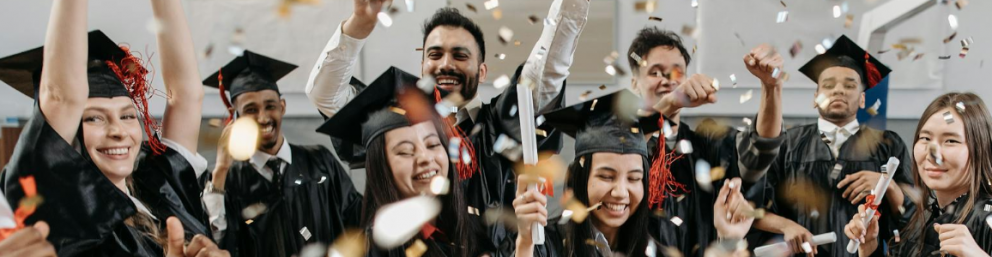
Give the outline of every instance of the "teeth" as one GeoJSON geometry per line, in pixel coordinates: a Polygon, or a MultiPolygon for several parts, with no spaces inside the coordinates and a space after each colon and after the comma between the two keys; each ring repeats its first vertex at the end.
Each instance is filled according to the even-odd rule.
{"type": "Polygon", "coordinates": [[[264,133],[269,133],[273,131],[273,127],[271,126],[268,126],[264,127],[261,131],[264,133]]]}
{"type": "Polygon", "coordinates": [[[415,177],[415,179],[419,180],[423,180],[432,178],[433,177],[438,174],[437,170],[433,170],[422,174],[415,177]]]}
{"type": "Polygon", "coordinates": [[[620,212],[625,211],[628,205],[624,204],[618,204],[604,203],[603,206],[604,207],[609,209],[613,211],[620,212]]]}
{"type": "Polygon", "coordinates": [[[438,80],[438,84],[456,84],[457,82],[456,80],[452,79],[440,79],[442,80],[438,80]]]}
{"type": "Polygon", "coordinates": [[[110,155],[123,155],[128,154],[128,148],[115,148],[111,149],[106,149],[101,151],[102,153],[110,155]]]}

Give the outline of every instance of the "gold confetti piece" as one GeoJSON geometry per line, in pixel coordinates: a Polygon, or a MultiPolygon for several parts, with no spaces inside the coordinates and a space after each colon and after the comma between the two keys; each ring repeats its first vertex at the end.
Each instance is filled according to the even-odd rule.
{"type": "Polygon", "coordinates": [[[445,195],[449,192],[450,188],[450,181],[443,176],[436,175],[431,179],[430,186],[430,192],[434,195],[445,195]]]}
{"type": "Polygon", "coordinates": [[[541,19],[538,16],[534,15],[530,15],[528,18],[529,23],[532,25],[536,24],[541,19]]]}
{"type": "Polygon", "coordinates": [[[400,115],[406,115],[406,110],[402,109],[403,108],[394,107],[390,107],[390,109],[391,111],[400,115]]]}
{"type": "Polygon", "coordinates": [[[777,13],[776,23],[783,23],[787,21],[788,21],[788,11],[781,11],[777,13]]]}
{"type": "Polygon", "coordinates": [[[698,46],[699,45],[694,45],[692,51],[691,55],[692,54],[695,54],[696,50],[697,52],[698,46]]]}
{"type": "Polygon", "coordinates": [[[495,21],[496,20],[501,20],[502,16],[503,16],[502,13],[501,9],[495,9],[492,11],[492,15],[495,21]]]}
{"type": "Polygon", "coordinates": [[[956,31],[949,36],[943,40],[943,43],[948,43],[954,39],[957,35],[957,33],[956,31]]]}
{"type": "Polygon", "coordinates": [[[824,110],[828,108],[830,102],[828,97],[824,94],[818,94],[815,100],[815,106],[822,110],[824,110]]]}
{"type": "Polygon", "coordinates": [[[506,74],[502,75],[495,80],[493,86],[497,89],[501,89],[505,87],[510,84],[510,79],[506,74]]]}
{"type": "Polygon", "coordinates": [[[480,215],[480,213],[479,209],[471,206],[468,206],[467,209],[467,213],[478,216],[480,215]]]}
{"type": "Polygon", "coordinates": [[[878,110],[880,107],[881,103],[880,99],[876,99],[876,101],[872,106],[865,110],[872,116],[874,116],[878,115],[878,110]]]}
{"type": "Polygon", "coordinates": [[[845,28],[850,28],[853,26],[854,18],[855,16],[852,14],[847,14],[846,17],[844,25],[845,28]]]}
{"type": "Polygon", "coordinates": [[[253,219],[249,219],[245,221],[246,225],[251,225],[254,221],[253,219]]]}
{"type": "Polygon", "coordinates": [[[571,220],[576,223],[579,224],[583,223],[588,216],[591,211],[595,210],[600,204],[595,205],[596,208],[588,208],[583,204],[577,200],[573,199],[569,200],[566,205],[565,209],[572,213],[570,217],[571,220]]]}
{"type": "Polygon", "coordinates": [[[522,44],[521,41],[517,40],[514,41],[514,46],[520,46],[522,44]]]}
{"type": "Polygon", "coordinates": [[[373,240],[379,247],[387,249],[398,247],[418,233],[423,225],[437,216],[441,209],[441,204],[439,200],[433,197],[425,196],[416,196],[390,204],[381,207],[376,213],[374,219],[374,224],[372,229],[373,240]]]}
{"type": "Polygon", "coordinates": [[[913,59],[915,61],[921,58],[923,58],[921,57],[925,54],[924,53],[920,53],[916,55],[913,59]]]}
{"type": "Polygon", "coordinates": [[[641,1],[635,2],[635,10],[641,12],[653,13],[655,9],[657,4],[655,0],[649,0],[647,1],[641,1]]]}
{"type": "Polygon", "coordinates": [[[542,129],[535,129],[535,131],[536,135],[544,137],[547,137],[548,135],[546,131],[542,129]]]}
{"type": "Polygon", "coordinates": [[[599,99],[593,99],[593,101],[591,105],[590,106],[590,111],[594,111],[599,99]]]}
{"type": "MultiPolygon", "coordinates": [[[[711,181],[718,181],[724,178],[726,173],[726,169],[725,168],[721,166],[716,166],[718,167],[713,167],[710,172],[711,181]]],[[[733,184],[730,184],[731,188],[733,188],[733,184]]]]}
{"type": "MultiPolygon", "coordinates": [[[[930,142],[928,145],[928,149],[929,157],[934,160],[934,162],[938,165],[942,165],[942,155],[938,152],[940,152],[939,145],[934,142],[930,142]]],[[[951,121],[953,122],[953,118],[951,121]]]]}
{"type": "Polygon", "coordinates": [[[222,122],[222,120],[217,118],[211,118],[213,119],[209,119],[208,122],[209,126],[214,127],[220,127],[222,122]]]}
{"type": "Polygon", "coordinates": [[[392,26],[393,21],[391,16],[386,12],[380,12],[376,15],[379,21],[383,26],[388,28],[392,26]]]}
{"type": "Polygon", "coordinates": [[[695,27],[688,25],[683,25],[682,29],[681,30],[681,34],[692,37],[695,37],[695,27]]]}
{"type": "Polygon", "coordinates": [[[360,257],[365,256],[367,248],[366,244],[367,242],[367,238],[363,230],[355,229],[347,229],[346,231],[337,237],[329,248],[327,256],[340,257],[360,257]]]}
{"type": "Polygon", "coordinates": [[[955,5],[959,11],[960,10],[962,9],[969,4],[968,0],[957,0],[956,2],[955,0],[955,5]]]}
{"type": "Polygon", "coordinates": [[[948,23],[952,30],[956,30],[958,27],[958,22],[957,18],[954,14],[950,14],[949,16],[948,14],[948,23]]]}
{"type": "Polygon", "coordinates": [[[242,218],[250,220],[255,218],[264,213],[267,211],[267,206],[263,203],[257,203],[250,205],[243,209],[241,213],[242,214],[242,218]]]}
{"type": "Polygon", "coordinates": [[[466,8],[470,11],[474,13],[477,13],[477,9],[474,5],[470,3],[466,3],[466,8]]]}
{"type": "Polygon", "coordinates": [[[740,96],[740,103],[742,104],[748,101],[752,98],[753,90],[749,90],[740,96]]]}
{"type": "Polygon", "coordinates": [[[683,222],[683,220],[679,217],[676,216],[676,217],[671,218],[671,222],[673,222],[676,226],[680,226],[683,222]]]}
{"type": "Polygon", "coordinates": [[[414,49],[416,50],[414,51],[418,52],[422,52],[424,49],[422,47],[418,47],[414,49]]]}
{"type": "Polygon", "coordinates": [[[484,1],[484,6],[486,9],[487,10],[491,10],[499,6],[499,1],[497,0],[489,0],[485,2],[484,1]]]}
{"type": "Polygon", "coordinates": [[[597,88],[601,89],[599,90],[606,90],[607,88],[608,87],[604,84],[603,84],[597,88]]]}
{"type": "Polygon", "coordinates": [[[420,239],[416,239],[414,243],[409,247],[405,250],[406,257],[420,257],[427,251],[427,247],[420,239]]]}
{"type": "Polygon", "coordinates": [[[235,121],[229,135],[227,145],[228,151],[233,159],[240,161],[248,160],[253,155],[257,149],[259,134],[259,125],[253,118],[247,117],[242,117],[235,121]]]}
{"type": "Polygon", "coordinates": [[[654,16],[649,16],[648,20],[649,19],[651,21],[656,21],[660,22],[664,20],[660,17],[654,16]]]}

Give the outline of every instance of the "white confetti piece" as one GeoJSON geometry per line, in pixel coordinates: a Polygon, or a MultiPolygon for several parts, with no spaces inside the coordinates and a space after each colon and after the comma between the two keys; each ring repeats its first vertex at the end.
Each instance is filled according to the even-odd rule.
{"type": "Polygon", "coordinates": [[[696,8],[698,7],[698,0],[691,0],[691,7],[696,8]]]}
{"type": "Polygon", "coordinates": [[[325,256],[327,248],[323,243],[318,242],[314,243],[308,244],[303,248],[301,249],[299,257],[321,257],[325,256]]]}
{"type": "Polygon", "coordinates": [[[826,50],[826,48],[821,44],[817,44],[814,48],[817,53],[820,54],[824,54],[826,50]]]}
{"type": "Polygon", "coordinates": [[[605,72],[608,74],[612,76],[615,76],[617,72],[615,67],[612,65],[608,65],[607,67],[606,65],[605,72]]]}
{"type": "Polygon", "coordinates": [[[787,21],[788,19],[788,11],[779,11],[777,15],[776,23],[783,23],[787,21]]]}
{"type": "Polygon", "coordinates": [[[415,8],[415,5],[414,0],[405,0],[405,2],[407,9],[408,12],[414,12],[415,8]]]}
{"type": "Polygon", "coordinates": [[[740,96],[740,103],[742,104],[748,101],[752,98],[753,90],[749,90],[740,96]]]}
{"type": "Polygon", "coordinates": [[[731,74],[730,77],[730,79],[734,87],[736,87],[737,83],[737,79],[735,74],[731,74]]]}
{"type": "Polygon", "coordinates": [[[310,231],[309,231],[307,227],[304,227],[299,231],[302,236],[303,236],[305,242],[306,241],[312,236],[312,235],[310,231]]]}
{"type": "Polygon", "coordinates": [[[241,161],[248,160],[256,151],[258,146],[259,130],[259,126],[255,119],[248,117],[243,117],[236,120],[232,125],[227,144],[229,154],[231,155],[233,159],[241,161]]]}
{"type": "Polygon", "coordinates": [[[713,192],[711,171],[712,170],[711,166],[706,160],[701,159],[696,161],[695,168],[695,177],[696,181],[700,188],[707,192],[713,192]]]}
{"type": "Polygon", "coordinates": [[[952,14],[951,13],[948,17],[948,21],[949,25],[952,29],[952,30],[956,30],[958,27],[958,21],[956,16],[952,14]]]}
{"type": "Polygon", "coordinates": [[[498,32],[499,38],[504,44],[511,41],[513,37],[514,33],[513,30],[512,30],[507,27],[503,26],[499,28],[498,32]]]}
{"type": "Polygon", "coordinates": [[[880,107],[881,103],[880,99],[876,99],[876,102],[866,110],[871,116],[875,116],[878,115],[878,110],[880,107]]]}
{"type": "Polygon", "coordinates": [[[434,176],[431,180],[430,185],[430,190],[433,195],[444,195],[449,193],[450,187],[450,181],[444,177],[439,174],[434,176]]]}
{"type": "Polygon", "coordinates": [[[934,142],[929,142],[928,147],[929,157],[934,160],[934,161],[938,166],[942,165],[942,155],[940,154],[940,150],[938,145],[934,142]]]}
{"type": "Polygon", "coordinates": [[[809,242],[805,242],[801,245],[803,250],[806,253],[811,253],[813,250],[810,243],[809,242]]]}
{"type": "Polygon", "coordinates": [[[832,38],[824,38],[821,42],[822,45],[827,49],[831,48],[834,42],[832,38]]]}
{"type": "Polygon", "coordinates": [[[232,45],[228,47],[228,52],[232,54],[233,55],[241,57],[243,54],[246,49],[242,47],[239,45],[232,45]]]}
{"type": "Polygon", "coordinates": [[[265,204],[261,203],[257,203],[250,205],[242,210],[242,218],[249,220],[256,218],[259,215],[266,212],[267,211],[267,207],[265,204]]]}
{"type": "Polygon", "coordinates": [[[501,89],[509,85],[510,83],[510,78],[506,75],[504,74],[497,78],[493,83],[494,87],[497,89],[501,89]]]}
{"type": "Polygon", "coordinates": [[[383,206],[377,212],[374,218],[374,224],[372,230],[373,241],[380,247],[386,249],[394,248],[400,246],[419,232],[423,224],[437,216],[441,209],[441,204],[439,200],[435,198],[426,196],[416,196],[394,203],[383,206]]]}
{"type": "Polygon", "coordinates": [[[417,85],[417,87],[426,93],[431,94],[433,93],[435,85],[436,85],[436,81],[433,76],[429,75],[428,75],[418,80],[417,85]]]}
{"type": "Polygon", "coordinates": [[[750,118],[746,117],[745,116],[742,120],[744,124],[748,125],[746,126],[751,126],[753,124],[753,120],[750,118]]]}
{"type": "Polygon", "coordinates": [[[502,53],[501,53],[497,55],[497,58],[501,60],[504,60],[506,56],[506,54],[502,53]]]}
{"type": "Polygon", "coordinates": [[[960,113],[963,113],[966,109],[964,102],[957,102],[955,105],[956,110],[960,113]]]}
{"type": "Polygon", "coordinates": [[[680,154],[690,154],[693,152],[693,148],[692,144],[689,140],[683,139],[678,142],[677,149],[680,154]]]}
{"type": "Polygon", "coordinates": [[[714,78],[711,85],[712,85],[713,88],[718,91],[720,90],[720,84],[719,80],[714,78]]]}
{"type": "Polygon", "coordinates": [[[835,5],[834,7],[833,5],[833,16],[834,18],[838,18],[840,17],[842,13],[841,12],[841,7],[839,5],[835,5]]]}
{"type": "Polygon", "coordinates": [[[382,25],[388,28],[392,26],[393,21],[390,15],[386,12],[380,12],[376,15],[378,19],[382,25]]]}
{"type": "Polygon", "coordinates": [[[676,226],[680,226],[683,222],[684,221],[680,218],[676,216],[670,219],[676,226]]]}
{"type": "Polygon", "coordinates": [[[829,98],[825,95],[827,94],[818,94],[815,100],[816,105],[820,110],[826,109],[829,105],[829,98]]]}
{"type": "Polygon", "coordinates": [[[499,1],[497,0],[491,0],[484,2],[485,9],[487,10],[491,10],[499,6],[499,1]]]}

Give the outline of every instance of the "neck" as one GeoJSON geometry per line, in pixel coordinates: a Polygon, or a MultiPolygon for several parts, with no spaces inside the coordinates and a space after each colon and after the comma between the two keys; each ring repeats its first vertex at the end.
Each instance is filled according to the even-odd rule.
{"type": "Polygon", "coordinates": [[[258,149],[261,151],[273,156],[277,154],[281,148],[283,144],[284,139],[283,135],[280,134],[274,146],[270,148],[266,148],[258,149]]]}
{"type": "Polygon", "coordinates": [[[936,197],[938,205],[942,208],[944,208],[953,202],[954,200],[968,192],[968,187],[960,187],[960,189],[952,190],[943,190],[939,191],[935,190],[934,193],[936,197]]]}
{"type": "Polygon", "coordinates": [[[825,120],[839,127],[846,125],[856,119],[856,115],[847,117],[837,119],[826,117],[825,117],[820,116],[825,120]]]}
{"type": "Polygon", "coordinates": [[[610,246],[612,248],[616,246],[617,236],[619,228],[617,227],[611,227],[602,223],[594,221],[593,226],[603,234],[610,246]]]}

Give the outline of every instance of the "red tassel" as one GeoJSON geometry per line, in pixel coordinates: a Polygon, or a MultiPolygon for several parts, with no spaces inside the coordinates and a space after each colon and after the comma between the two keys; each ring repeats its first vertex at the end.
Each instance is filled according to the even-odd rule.
{"type": "Polygon", "coordinates": [[[154,118],[150,114],[148,108],[148,96],[154,93],[151,84],[147,78],[150,71],[145,68],[141,59],[131,53],[128,46],[123,45],[119,47],[127,54],[117,63],[110,61],[104,61],[125,86],[129,92],[129,96],[137,109],[143,117],[144,129],[149,139],[148,143],[154,155],[158,155],[165,152],[166,146],[159,139],[153,131],[160,131],[160,126],[154,118]]]}
{"type": "Polygon", "coordinates": [[[234,115],[233,107],[226,94],[225,85],[224,87],[223,80],[222,69],[219,69],[218,74],[218,87],[220,91],[220,96],[224,105],[227,108],[228,114],[224,121],[225,125],[229,124],[232,120],[234,115]]]}
{"type": "Polygon", "coordinates": [[[882,78],[880,72],[876,66],[870,61],[870,56],[866,51],[865,55],[866,69],[866,75],[868,84],[866,90],[872,88],[880,82],[882,78]]]}
{"type": "MultiPolygon", "coordinates": [[[[649,208],[660,208],[667,194],[676,194],[680,192],[688,193],[688,189],[682,184],[676,181],[670,170],[671,164],[683,156],[672,152],[666,154],[666,140],[665,135],[660,135],[658,143],[658,151],[649,173],[649,208]]],[[[663,117],[658,120],[659,127],[664,127],[665,122],[663,117]]]]}
{"type": "MultiPolygon", "coordinates": [[[[460,139],[459,151],[467,150],[467,153],[470,155],[471,163],[467,164],[460,161],[455,164],[460,179],[465,180],[472,177],[478,169],[479,165],[474,146],[463,130],[459,127],[450,119],[446,117],[441,118],[445,124],[450,135],[454,135],[460,139]]],[[[434,93],[435,102],[438,103],[442,101],[440,91],[435,86],[434,93]]]]}

